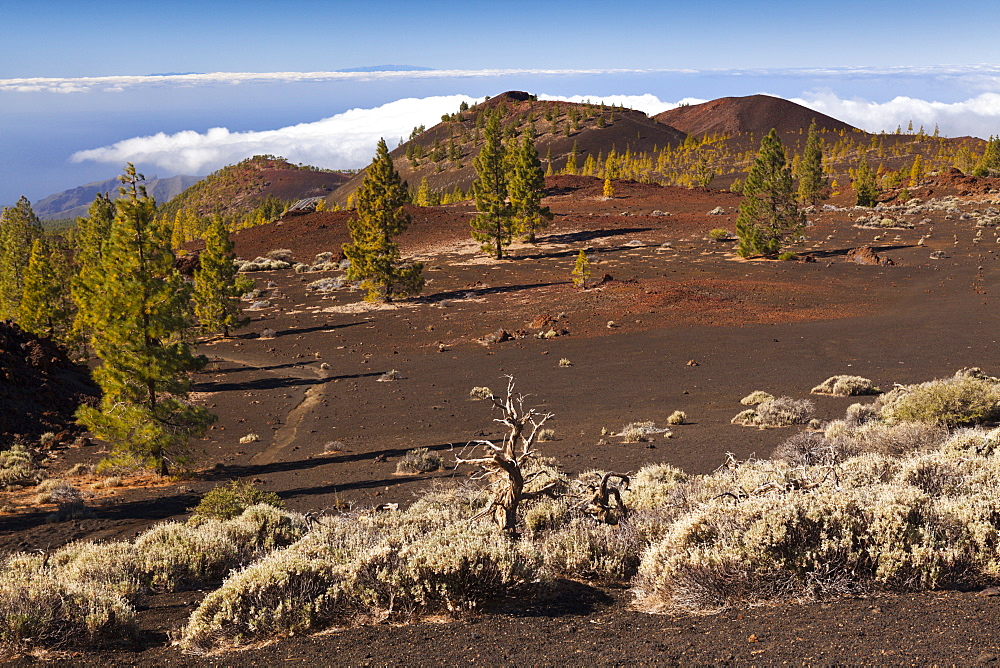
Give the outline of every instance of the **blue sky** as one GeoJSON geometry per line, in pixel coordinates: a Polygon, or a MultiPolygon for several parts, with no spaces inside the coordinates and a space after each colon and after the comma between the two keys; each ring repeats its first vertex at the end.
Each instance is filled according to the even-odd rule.
{"type": "Polygon", "coordinates": [[[547,0],[536,2],[324,2],[305,0],[282,2],[163,2],[131,6],[86,2],[4,0],[0,8],[5,37],[0,46],[0,204],[11,204],[22,193],[35,200],[56,191],[114,176],[128,159],[149,174],[206,173],[245,156],[240,151],[265,151],[328,167],[362,167],[379,136],[396,137],[417,124],[432,122],[464,100],[515,88],[557,97],[612,97],[653,113],[681,102],[765,92],[796,100],[869,130],[894,129],[898,123],[939,124],[946,135],[1000,133],[1000,43],[993,35],[1000,24],[1000,3],[981,3],[969,11],[952,11],[932,2],[744,2],[607,2],[547,0]],[[302,74],[389,63],[435,68],[432,74],[364,75],[302,74]],[[229,75],[131,79],[129,75],[219,72],[229,75]]]}

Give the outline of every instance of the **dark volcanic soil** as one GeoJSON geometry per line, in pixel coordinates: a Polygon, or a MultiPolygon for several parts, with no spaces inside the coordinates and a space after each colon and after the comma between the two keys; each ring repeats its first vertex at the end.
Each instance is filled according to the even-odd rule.
{"type": "MultiPolygon", "coordinates": [[[[234,339],[206,342],[201,349],[213,361],[198,379],[197,396],[221,416],[210,436],[197,444],[198,472],[187,478],[93,492],[94,519],[45,525],[45,512],[26,497],[13,498],[17,513],[0,515],[0,550],[46,548],[80,537],[128,537],[164,517],[181,516],[205,490],[235,477],[255,480],[299,511],[406,501],[437,479],[467,476],[463,470],[416,476],[395,476],[396,461],[407,449],[424,446],[443,451],[494,431],[486,404],[469,399],[472,386],[501,387],[509,374],[538,407],[553,412],[557,440],[542,445],[571,472],[600,468],[629,471],[651,462],[669,462],[697,474],[714,470],[727,454],[765,456],[794,431],[746,429],[729,424],[741,397],[756,389],[801,398],[828,376],[845,373],[867,376],[883,387],[949,375],[965,365],[1000,371],[995,294],[998,273],[996,233],[945,209],[916,213],[913,229],[870,230],[853,227],[853,209],[811,213],[807,241],[796,249],[814,262],[739,261],[730,244],[707,240],[708,229],[734,227],[737,195],[617,182],[615,199],[604,201],[597,179],[563,176],[549,181],[554,221],[537,246],[515,245],[508,260],[488,260],[467,237],[468,205],[417,210],[401,247],[425,262],[426,288],[420,298],[375,310],[362,303],[358,292],[316,293],[308,283],[337,273],[266,272],[254,276],[272,302],[234,339]],[[685,410],[692,424],[675,427],[673,438],[635,445],[601,437],[602,426],[615,431],[632,420],[665,421],[673,410],[685,410]],[[593,288],[574,289],[569,274],[579,248],[590,248],[593,288]],[[868,244],[895,266],[862,265],[846,260],[849,250],[868,244]],[[483,338],[502,329],[513,339],[488,345],[483,338]],[[399,381],[377,382],[392,368],[403,376],[399,381]],[[259,443],[238,444],[247,433],[260,434],[259,443]],[[259,338],[265,327],[277,336],[259,338]]],[[[551,600],[510,606],[457,621],[359,628],[294,639],[209,659],[184,656],[167,644],[167,630],[182,624],[202,594],[194,592],[151,597],[141,614],[144,633],[140,647],[58,657],[76,663],[270,665],[283,661],[345,665],[657,663],[966,664],[995,660],[1000,651],[997,599],[977,592],[948,592],[763,608],[711,616],[648,615],[631,609],[627,592],[565,581],[551,600]]],[[[237,236],[237,252],[247,258],[287,247],[303,262],[346,241],[344,215],[321,212],[246,231],[237,236]]],[[[101,456],[94,447],[62,450],[50,472],[101,456]]],[[[853,400],[813,396],[821,420],[840,415],[853,400]]],[[[995,196],[985,188],[960,210],[986,210],[995,196]]]]}

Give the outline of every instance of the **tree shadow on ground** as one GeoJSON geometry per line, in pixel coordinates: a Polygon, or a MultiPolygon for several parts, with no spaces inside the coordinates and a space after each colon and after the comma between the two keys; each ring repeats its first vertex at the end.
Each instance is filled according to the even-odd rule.
{"type": "Polygon", "coordinates": [[[509,615],[513,617],[536,617],[555,618],[567,616],[587,616],[616,603],[614,598],[603,591],[586,583],[560,578],[554,582],[551,589],[533,598],[520,598],[497,602],[487,608],[489,612],[509,615]]]}
{"type": "Polygon", "coordinates": [[[255,366],[238,362],[224,358],[216,360],[210,360],[209,364],[220,363],[229,363],[233,365],[231,368],[221,368],[217,369],[213,368],[205,368],[201,372],[217,374],[260,371],[272,371],[281,369],[296,368],[308,368],[307,363],[299,362],[291,362],[266,366],[255,366]]]}
{"type": "MultiPolygon", "coordinates": [[[[805,255],[809,255],[817,259],[831,259],[840,257],[844,257],[853,250],[863,247],[869,244],[860,244],[862,245],[843,248],[824,250],[816,250],[806,251],[801,254],[805,255]]],[[[903,245],[870,246],[875,253],[878,254],[914,248],[916,244],[901,244],[903,245]]]]}
{"type": "Polygon", "coordinates": [[[564,284],[566,282],[549,282],[541,283],[477,288],[475,287],[438,293],[424,297],[419,297],[412,300],[412,303],[425,304],[438,302],[450,299],[458,299],[482,296],[493,294],[500,294],[564,284]]]}
{"type": "Polygon", "coordinates": [[[639,234],[652,231],[655,228],[645,227],[636,227],[632,228],[608,229],[582,231],[569,233],[548,235],[538,240],[541,243],[567,244],[578,243],[588,241],[595,239],[632,234],[639,234]]]}
{"type": "MultiPolygon", "coordinates": [[[[236,464],[232,465],[218,464],[200,477],[205,480],[214,481],[309,469],[329,464],[338,464],[362,461],[370,461],[380,458],[401,457],[412,448],[394,448],[366,452],[336,453],[318,455],[305,459],[265,464],[236,464]]],[[[448,450],[465,444],[463,443],[444,443],[425,447],[432,451],[448,450]]]]}
{"type": "Polygon", "coordinates": [[[369,372],[367,373],[347,374],[334,376],[318,377],[291,377],[263,378],[239,382],[205,382],[197,384],[193,389],[198,392],[214,392],[237,391],[266,390],[280,389],[324,384],[337,380],[354,379],[377,376],[381,376],[384,372],[369,372]]]}
{"type": "Polygon", "coordinates": [[[309,327],[293,328],[282,330],[276,332],[276,337],[291,335],[311,333],[319,331],[332,331],[364,324],[367,324],[367,320],[340,324],[326,324],[309,327]]]}

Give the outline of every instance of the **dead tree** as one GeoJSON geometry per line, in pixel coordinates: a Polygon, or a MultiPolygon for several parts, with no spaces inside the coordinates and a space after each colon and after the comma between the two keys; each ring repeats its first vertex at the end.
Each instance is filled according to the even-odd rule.
{"type": "Polygon", "coordinates": [[[611,472],[607,472],[599,484],[589,486],[593,493],[590,497],[584,500],[578,507],[586,514],[605,524],[616,524],[627,516],[628,511],[621,497],[621,490],[629,490],[630,479],[627,475],[611,472]],[[610,484],[611,478],[618,478],[623,484],[622,488],[610,484]],[[614,506],[610,503],[614,499],[614,506]]]}
{"type": "Polygon", "coordinates": [[[517,536],[517,513],[521,502],[549,492],[555,482],[533,492],[525,492],[525,483],[542,472],[525,473],[525,465],[537,455],[533,447],[541,427],[553,414],[540,414],[533,408],[524,409],[524,395],[514,395],[514,378],[509,375],[506,397],[497,397],[491,391],[486,397],[502,415],[494,421],[505,425],[509,431],[500,443],[487,440],[477,440],[469,442],[466,447],[456,458],[456,463],[478,465],[482,470],[472,478],[488,480],[493,492],[489,504],[472,519],[492,516],[498,527],[513,538],[517,536]],[[464,457],[466,451],[478,456],[464,457]]]}

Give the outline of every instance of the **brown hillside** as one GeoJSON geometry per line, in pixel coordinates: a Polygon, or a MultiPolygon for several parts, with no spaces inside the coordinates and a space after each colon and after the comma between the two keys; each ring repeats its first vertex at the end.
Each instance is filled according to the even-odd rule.
{"type": "Polygon", "coordinates": [[[783,99],[765,95],[752,95],[744,97],[725,97],[701,104],[678,107],[661,113],[654,117],[657,121],[674,127],[689,135],[698,136],[717,134],[736,135],[740,134],[765,135],[774,127],[782,135],[797,133],[815,120],[818,128],[830,132],[860,132],[860,130],[844,122],[783,99]]]}
{"type": "Polygon", "coordinates": [[[169,217],[181,210],[189,210],[199,217],[219,213],[224,215],[248,213],[266,199],[274,198],[287,202],[310,197],[320,196],[332,192],[350,178],[350,174],[294,165],[282,158],[271,156],[255,156],[239,163],[222,168],[186,190],[163,206],[160,212],[169,217]]]}
{"type": "MultiPolygon", "coordinates": [[[[451,192],[457,187],[467,192],[475,178],[473,162],[480,149],[480,115],[500,107],[504,110],[503,126],[516,134],[529,122],[535,123],[536,147],[544,168],[550,159],[554,170],[563,168],[575,144],[578,151],[578,165],[582,165],[588,155],[605,156],[613,149],[617,151],[647,152],[680,144],[685,138],[685,134],[638,111],[591,104],[536,100],[526,92],[510,91],[496,96],[461,113],[456,113],[390,152],[397,170],[414,190],[425,176],[432,191],[451,192]],[[415,161],[408,159],[411,145],[419,145],[424,157],[415,161]],[[435,162],[430,157],[436,143],[443,148],[445,158],[435,162]],[[449,145],[453,140],[460,155],[457,160],[447,158],[449,145]],[[574,129],[573,114],[578,117],[574,129]]],[[[346,183],[328,199],[342,205],[363,180],[363,172],[346,183]]]]}

